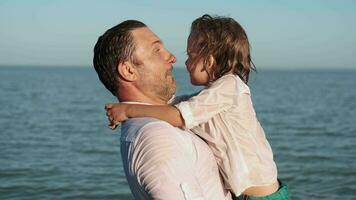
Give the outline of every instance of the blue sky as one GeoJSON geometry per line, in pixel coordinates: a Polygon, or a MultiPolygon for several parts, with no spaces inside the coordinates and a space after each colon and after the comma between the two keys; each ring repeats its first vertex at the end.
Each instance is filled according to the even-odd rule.
{"type": "Polygon", "coordinates": [[[188,35],[191,22],[196,18],[206,13],[228,16],[232,17],[242,24],[248,34],[252,48],[252,56],[257,68],[328,68],[356,68],[356,1],[350,0],[308,0],[288,1],[284,0],[264,1],[260,0],[202,1],[192,1],[182,0],[174,2],[160,0],[142,1],[127,1],[55,0],[0,0],[0,65],[49,66],[92,66],[93,47],[98,37],[107,29],[127,19],[137,19],[146,23],[164,42],[167,48],[178,57],[177,67],[183,67],[185,59],[186,39],[188,35]]]}

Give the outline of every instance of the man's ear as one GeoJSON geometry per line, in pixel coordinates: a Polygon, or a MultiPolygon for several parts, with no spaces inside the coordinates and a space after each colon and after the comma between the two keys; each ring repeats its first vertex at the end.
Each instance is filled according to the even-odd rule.
{"type": "Polygon", "coordinates": [[[131,62],[127,61],[118,64],[117,68],[120,78],[127,81],[135,81],[137,78],[137,71],[133,64],[131,62]]]}

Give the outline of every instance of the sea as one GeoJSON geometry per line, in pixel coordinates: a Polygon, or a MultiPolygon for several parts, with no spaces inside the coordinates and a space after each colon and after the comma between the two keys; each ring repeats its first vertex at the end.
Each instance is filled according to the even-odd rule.
{"type": "MultiPolygon", "coordinates": [[[[2,66],[0,70],[0,200],[79,199],[92,200],[111,199],[122,200],[133,199],[125,177],[120,155],[120,130],[110,130],[107,126],[108,122],[105,113],[104,104],[118,101],[102,85],[92,67],[68,67],[2,66]]],[[[356,199],[356,70],[334,69],[262,69],[251,75],[249,83],[256,112],[274,152],[274,157],[278,167],[279,177],[288,185],[292,199],[298,200],[329,199],[356,199]]],[[[174,72],[178,86],[177,94],[188,94],[201,89],[190,84],[189,77],[184,68],[175,67],[174,72]]]]}

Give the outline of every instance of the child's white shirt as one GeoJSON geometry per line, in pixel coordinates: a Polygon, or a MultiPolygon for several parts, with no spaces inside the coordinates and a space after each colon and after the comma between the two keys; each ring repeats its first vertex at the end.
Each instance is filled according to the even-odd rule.
{"type": "Polygon", "coordinates": [[[180,111],[185,123],[185,128],[190,129],[205,140],[214,153],[221,174],[225,183],[225,187],[233,192],[238,196],[249,187],[256,186],[270,185],[277,180],[277,168],[273,158],[273,154],[264,132],[257,118],[253,107],[249,87],[237,76],[230,74],[222,77],[215,81],[209,86],[196,95],[185,101],[175,104],[180,111]]]}

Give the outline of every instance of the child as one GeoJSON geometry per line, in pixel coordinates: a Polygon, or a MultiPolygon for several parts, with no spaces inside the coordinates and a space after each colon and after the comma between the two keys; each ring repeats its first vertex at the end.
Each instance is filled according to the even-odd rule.
{"type": "Polygon", "coordinates": [[[213,152],[226,188],[236,195],[236,199],[289,199],[288,188],[277,180],[277,168],[273,159],[273,153],[262,128],[256,117],[247,84],[250,71],[254,69],[250,55],[250,47],[247,36],[243,28],[232,18],[216,17],[205,15],[193,21],[187,47],[188,58],[186,62],[187,70],[189,71],[192,84],[207,86],[201,92],[185,101],[172,105],[155,106],[151,105],[138,105],[121,103],[117,104],[109,104],[105,107],[112,126],[131,117],[153,117],[166,121],[174,126],[190,129],[205,140],[213,152]]]}

